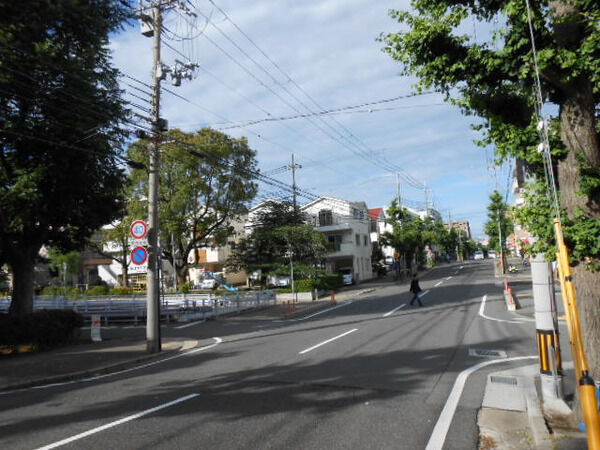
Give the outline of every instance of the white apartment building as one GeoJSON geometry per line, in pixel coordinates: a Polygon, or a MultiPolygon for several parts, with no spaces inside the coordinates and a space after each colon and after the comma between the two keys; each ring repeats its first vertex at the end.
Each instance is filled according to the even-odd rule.
{"type": "Polygon", "coordinates": [[[324,234],[329,248],[326,258],[326,269],[332,273],[338,273],[346,269],[351,269],[356,283],[373,278],[372,263],[371,259],[372,249],[369,214],[365,202],[352,202],[330,197],[321,197],[301,207],[301,210],[311,218],[316,230],[324,234]]]}
{"type": "MultiPolygon", "coordinates": [[[[370,227],[370,236],[372,243],[378,243],[381,236],[386,232],[393,233],[393,228],[387,219],[387,216],[384,208],[375,208],[369,209],[370,227]]],[[[394,259],[395,249],[390,246],[385,246],[379,245],[380,248],[384,256],[385,261],[388,262],[394,259]]]]}

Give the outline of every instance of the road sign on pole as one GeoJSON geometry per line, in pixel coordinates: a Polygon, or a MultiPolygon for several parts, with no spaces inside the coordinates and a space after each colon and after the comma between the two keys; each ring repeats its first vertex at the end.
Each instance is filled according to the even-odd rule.
{"type": "Polygon", "coordinates": [[[149,253],[148,255],[148,251],[145,247],[139,246],[134,248],[131,252],[131,262],[134,264],[138,265],[142,265],[146,263],[148,259],[149,253]]]}
{"type": "Polygon", "coordinates": [[[147,236],[149,228],[147,223],[142,220],[136,220],[131,224],[130,231],[131,236],[135,239],[143,239],[147,236]]]}

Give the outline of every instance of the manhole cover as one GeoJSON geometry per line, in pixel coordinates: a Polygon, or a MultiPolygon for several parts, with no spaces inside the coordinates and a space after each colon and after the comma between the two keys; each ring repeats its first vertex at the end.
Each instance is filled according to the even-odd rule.
{"type": "Polygon", "coordinates": [[[490,381],[493,383],[504,384],[516,386],[518,383],[518,381],[516,377],[508,376],[490,376],[490,381]]]}
{"type": "Polygon", "coordinates": [[[499,350],[476,349],[469,349],[469,356],[480,357],[489,357],[506,358],[507,356],[506,352],[499,350]]]}

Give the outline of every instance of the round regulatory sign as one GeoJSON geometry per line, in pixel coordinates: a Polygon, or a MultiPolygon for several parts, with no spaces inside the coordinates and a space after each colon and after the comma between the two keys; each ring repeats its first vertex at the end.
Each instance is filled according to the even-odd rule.
{"type": "Polygon", "coordinates": [[[143,265],[147,260],[149,255],[147,249],[144,247],[139,246],[134,248],[131,253],[131,262],[137,265],[143,265]]]}
{"type": "Polygon", "coordinates": [[[132,224],[130,228],[130,232],[133,238],[137,239],[141,239],[145,238],[148,232],[148,225],[145,221],[139,220],[135,220],[132,224]]]}

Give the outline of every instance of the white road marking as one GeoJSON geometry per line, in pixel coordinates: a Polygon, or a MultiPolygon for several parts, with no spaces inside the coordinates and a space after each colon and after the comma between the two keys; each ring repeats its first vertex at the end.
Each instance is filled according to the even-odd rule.
{"type": "Polygon", "coordinates": [[[177,329],[182,329],[197,325],[205,322],[207,320],[200,320],[202,321],[197,321],[188,323],[180,326],[174,327],[177,329]]]}
{"type": "Polygon", "coordinates": [[[483,296],[479,311],[479,315],[485,319],[500,322],[510,323],[517,324],[526,324],[529,322],[524,321],[510,320],[504,319],[500,319],[488,316],[484,313],[485,305],[487,298],[487,294],[483,296]]]}
{"type": "Polygon", "coordinates": [[[538,359],[538,356],[522,356],[504,359],[485,361],[462,371],[458,376],[455,382],[451,392],[441,413],[436,423],[425,450],[440,450],[442,449],[450,426],[467,379],[470,374],[485,366],[512,361],[531,359],[538,359]]]}
{"type": "Polygon", "coordinates": [[[83,382],[88,382],[113,376],[131,372],[156,365],[175,359],[213,348],[223,342],[222,338],[214,337],[215,343],[183,352],[177,354],[169,357],[143,364],[119,371],[109,373],[87,378],[43,385],[8,391],[0,392],[0,395],[3,395],[35,389],[44,389],[52,387],[67,385],[83,382]]]}
{"type": "Polygon", "coordinates": [[[387,317],[395,312],[400,309],[406,306],[406,304],[403,304],[386,313],[381,317],[387,317]]]}
{"type": "Polygon", "coordinates": [[[465,266],[460,266],[459,269],[463,269],[464,267],[465,266]]]}
{"type": "Polygon", "coordinates": [[[452,277],[453,276],[450,276],[446,277],[446,280],[450,280],[452,277]]]}
{"type": "Polygon", "coordinates": [[[438,283],[433,286],[436,287],[443,283],[443,281],[439,281],[438,283]]]}
{"type": "Polygon", "coordinates": [[[422,297],[426,295],[431,291],[429,289],[425,291],[419,296],[422,297]]]}
{"type": "Polygon", "coordinates": [[[299,352],[299,354],[304,354],[322,346],[338,339],[345,336],[358,330],[357,328],[356,328],[329,339],[311,347],[299,352]]]}
{"type": "Polygon", "coordinates": [[[75,441],[105,430],[142,417],[183,402],[201,395],[197,393],[193,393],[188,395],[150,409],[142,411],[136,414],[131,415],[118,420],[90,430],[39,448],[36,450],[48,450],[56,448],[75,441]]]}
{"type": "Polygon", "coordinates": [[[305,320],[316,316],[336,309],[346,306],[350,305],[353,302],[349,301],[333,307],[325,309],[301,318],[296,319],[292,319],[292,320],[299,321],[305,320]]]}

